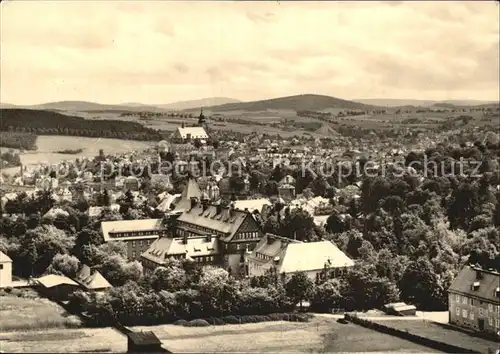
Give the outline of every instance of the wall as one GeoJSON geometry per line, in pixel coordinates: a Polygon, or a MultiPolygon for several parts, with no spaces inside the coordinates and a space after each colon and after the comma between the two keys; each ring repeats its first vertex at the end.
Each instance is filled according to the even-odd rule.
{"type": "Polygon", "coordinates": [[[140,257],[142,253],[146,251],[149,247],[158,237],[159,236],[155,236],[155,237],[147,239],[134,240],[130,240],[124,241],[127,245],[127,253],[128,259],[132,261],[135,260],[140,260],[140,257]]]}
{"type": "Polygon", "coordinates": [[[491,305],[477,298],[475,298],[450,292],[448,298],[450,323],[462,327],[471,329],[479,332],[479,321],[484,320],[484,332],[495,333],[500,330],[500,305],[491,305]]]}
{"type": "Polygon", "coordinates": [[[6,262],[0,264],[0,275],[0,288],[8,287],[11,286],[12,282],[12,262],[6,262]]]}

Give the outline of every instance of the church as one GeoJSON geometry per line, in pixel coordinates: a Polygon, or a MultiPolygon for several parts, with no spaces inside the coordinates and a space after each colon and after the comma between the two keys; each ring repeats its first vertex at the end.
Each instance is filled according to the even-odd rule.
{"type": "Polygon", "coordinates": [[[202,109],[200,115],[198,119],[198,123],[196,126],[186,127],[183,122],[182,126],[177,128],[172,137],[172,142],[180,144],[188,143],[198,139],[201,143],[205,143],[209,136],[207,130],[206,118],[203,114],[203,110],[202,109]]]}

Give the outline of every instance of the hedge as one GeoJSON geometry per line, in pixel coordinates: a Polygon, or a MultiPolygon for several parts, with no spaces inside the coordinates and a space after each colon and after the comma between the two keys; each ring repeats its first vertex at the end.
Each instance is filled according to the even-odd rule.
{"type": "Polygon", "coordinates": [[[176,325],[180,325],[190,327],[197,327],[213,325],[239,324],[256,323],[274,321],[306,322],[313,318],[313,314],[299,313],[275,313],[268,315],[248,315],[238,316],[230,315],[219,318],[214,317],[203,319],[196,319],[191,321],[179,320],[174,323],[176,325]]]}

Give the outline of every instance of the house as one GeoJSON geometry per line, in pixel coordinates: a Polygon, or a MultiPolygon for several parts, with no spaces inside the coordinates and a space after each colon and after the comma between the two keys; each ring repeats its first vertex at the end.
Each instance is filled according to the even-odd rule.
{"type": "Polygon", "coordinates": [[[114,212],[119,212],[120,208],[120,205],[118,204],[110,204],[112,205],[106,207],[94,206],[89,207],[89,209],[87,211],[88,216],[91,217],[99,217],[104,210],[108,210],[114,212]]]}
{"type": "Polygon", "coordinates": [[[237,200],[233,202],[234,207],[237,209],[242,210],[246,210],[250,212],[254,212],[256,211],[260,213],[262,213],[264,206],[269,205],[267,206],[272,206],[272,204],[270,200],[266,198],[261,198],[259,199],[237,200]]]}
{"type": "Polygon", "coordinates": [[[257,245],[250,256],[248,256],[248,276],[259,276],[263,275],[272,268],[276,269],[277,273],[291,275],[298,272],[305,272],[311,280],[319,280],[320,273],[327,267],[342,272],[345,268],[354,266],[354,261],[349,258],[336,246],[331,241],[322,241],[306,243],[270,234],[266,234],[257,245]]]}
{"type": "Polygon", "coordinates": [[[146,331],[136,332],[132,331],[127,334],[128,343],[127,348],[127,353],[141,353],[150,352],[154,353],[169,352],[162,347],[162,343],[154,333],[150,331],[146,331]]]}
{"type": "Polygon", "coordinates": [[[208,139],[208,135],[203,127],[186,127],[182,126],[177,128],[172,137],[172,141],[175,143],[186,143],[196,139],[204,140],[208,139]]]}
{"type": "Polygon", "coordinates": [[[83,265],[77,274],[74,280],[83,288],[88,291],[100,291],[108,289],[113,286],[96,270],[92,271],[87,265],[83,265]]]}
{"type": "Polygon", "coordinates": [[[166,232],[166,231],[162,224],[163,219],[145,219],[141,220],[131,220],[109,221],[105,221],[101,223],[101,229],[105,242],[119,241],[127,243],[127,255],[129,260],[134,260],[139,259],[140,255],[149,248],[152,243],[166,232]]]}
{"type": "Polygon", "coordinates": [[[190,237],[186,235],[180,238],[168,237],[163,237],[153,242],[149,248],[141,256],[141,262],[145,269],[153,270],[160,266],[164,266],[169,258],[184,260],[189,259],[197,263],[204,265],[222,265],[222,260],[218,240],[210,235],[206,236],[190,237]]]}
{"type": "Polygon", "coordinates": [[[294,186],[290,184],[283,184],[278,186],[278,192],[279,196],[286,200],[290,201],[291,200],[296,197],[296,191],[294,186]]]}
{"type": "Polygon", "coordinates": [[[183,190],[179,201],[177,202],[173,211],[176,212],[183,212],[191,207],[191,200],[194,198],[201,200],[202,192],[198,184],[194,178],[189,178],[187,183],[183,190]]]}
{"type": "Polygon", "coordinates": [[[182,237],[194,238],[202,236],[209,236],[216,237],[218,241],[221,259],[224,268],[230,269],[233,274],[238,274],[243,265],[246,252],[252,251],[263,235],[262,231],[253,214],[248,211],[237,210],[232,207],[224,207],[221,205],[211,205],[206,202],[202,203],[192,199],[190,208],[181,214],[176,221],[175,237],[182,237]]]}
{"type": "Polygon", "coordinates": [[[482,269],[478,267],[466,266],[460,272],[454,280],[448,290],[449,320],[451,324],[475,331],[496,334],[500,336],[500,273],[495,271],[482,269]]]}
{"type": "Polygon", "coordinates": [[[11,286],[12,282],[12,261],[10,257],[1,251],[0,252],[0,288],[3,288],[11,286]]]}
{"type": "Polygon", "coordinates": [[[52,274],[48,275],[34,279],[35,284],[39,286],[41,292],[43,292],[48,298],[55,299],[61,301],[68,300],[70,294],[71,294],[79,288],[79,284],[69,278],[65,276],[58,275],[52,274]]]}
{"type": "Polygon", "coordinates": [[[136,191],[138,190],[140,186],[140,182],[138,178],[134,176],[128,176],[123,182],[123,186],[124,190],[136,191]]]}
{"type": "Polygon", "coordinates": [[[156,208],[158,210],[165,213],[170,212],[174,207],[180,200],[182,198],[182,194],[170,194],[166,193],[161,200],[161,201],[156,208]]]}
{"type": "Polygon", "coordinates": [[[289,184],[294,186],[296,182],[295,178],[290,175],[286,175],[279,181],[279,185],[289,184]]]}

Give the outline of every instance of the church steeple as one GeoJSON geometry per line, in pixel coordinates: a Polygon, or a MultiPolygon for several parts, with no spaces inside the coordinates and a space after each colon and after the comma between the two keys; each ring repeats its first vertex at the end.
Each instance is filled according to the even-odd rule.
{"type": "Polygon", "coordinates": [[[203,108],[201,108],[200,116],[199,117],[198,122],[198,126],[203,127],[205,125],[206,121],[205,116],[203,114],[203,108]]]}

